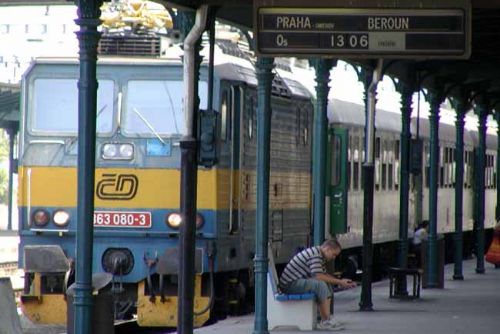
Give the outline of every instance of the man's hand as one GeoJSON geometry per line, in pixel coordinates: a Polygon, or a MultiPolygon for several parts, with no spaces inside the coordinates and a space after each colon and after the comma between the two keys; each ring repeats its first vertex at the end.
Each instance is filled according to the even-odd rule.
{"type": "Polygon", "coordinates": [[[357,286],[356,283],[349,279],[340,279],[339,281],[339,285],[343,288],[347,289],[356,287],[357,286]]]}
{"type": "Polygon", "coordinates": [[[352,288],[357,286],[356,283],[349,279],[340,279],[333,276],[329,274],[323,273],[318,273],[313,277],[316,279],[327,282],[327,283],[339,285],[341,287],[345,289],[352,288]]]}

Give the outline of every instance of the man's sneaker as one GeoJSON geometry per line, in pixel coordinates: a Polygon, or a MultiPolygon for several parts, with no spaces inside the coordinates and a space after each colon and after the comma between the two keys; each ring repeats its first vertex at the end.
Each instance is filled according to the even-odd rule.
{"type": "Polygon", "coordinates": [[[332,317],[331,317],[327,320],[325,321],[329,322],[332,325],[338,326],[342,326],[346,324],[342,321],[338,320],[336,320],[332,317]]]}
{"type": "Polygon", "coordinates": [[[344,329],[343,325],[342,325],[337,322],[336,322],[332,324],[329,319],[324,321],[320,321],[317,325],[316,328],[320,330],[337,331],[342,330],[344,329]]]}

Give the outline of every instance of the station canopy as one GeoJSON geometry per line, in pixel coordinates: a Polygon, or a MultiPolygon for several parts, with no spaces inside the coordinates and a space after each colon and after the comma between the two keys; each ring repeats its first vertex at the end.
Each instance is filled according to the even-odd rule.
{"type": "MultiPolygon", "coordinates": [[[[443,83],[446,91],[451,87],[465,87],[470,93],[487,95],[492,103],[491,107],[494,108],[497,100],[496,96],[500,96],[500,2],[492,0],[470,0],[471,16],[471,50],[469,59],[430,59],[426,60],[398,59],[384,59],[384,64],[387,68],[385,74],[405,80],[409,65],[414,66],[421,78],[426,78],[422,83],[423,88],[433,88],[437,81],[443,83]]],[[[195,9],[202,5],[206,4],[217,8],[216,16],[219,21],[230,24],[245,31],[253,31],[253,0],[152,0],[169,8],[190,9],[195,9]]],[[[319,2],[327,6],[355,5],[374,8],[374,3],[389,3],[393,8],[397,8],[398,4],[411,3],[410,0],[385,1],[381,0],[301,0],[291,0],[290,3],[300,3],[302,7],[307,7],[311,1],[319,2]]],[[[11,102],[16,93],[15,88],[8,88],[6,94],[4,88],[0,101],[0,118],[5,119],[12,108],[6,105],[6,100],[11,102]]],[[[0,0],[0,5],[59,4],[68,4],[68,0],[29,1],[25,0],[0,0]]],[[[365,59],[350,59],[341,57],[341,59],[363,65],[373,66],[374,61],[365,59]]],[[[449,4],[451,0],[426,0],[426,3],[445,3],[449,4]]],[[[273,1],[270,0],[266,2],[272,5],[273,1]]],[[[306,58],[304,53],[299,57],[306,58]]],[[[273,2],[285,2],[283,0],[273,2]]],[[[467,3],[468,0],[460,0],[467,3]]],[[[413,1],[417,4],[421,1],[413,1]]]]}
{"type": "MultiPolygon", "coordinates": [[[[470,58],[461,60],[404,60],[390,59],[384,60],[384,65],[391,63],[386,74],[404,79],[408,65],[413,65],[422,77],[428,78],[422,83],[424,88],[433,88],[436,82],[444,82],[445,88],[464,85],[468,90],[488,95],[492,101],[500,94],[500,2],[488,0],[470,0],[471,6],[471,51],[470,58]]],[[[196,8],[204,4],[218,6],[216,17],[220,20],[238,27],[244,30],[253,31],[253,0],[158,0],[158,2],[171,7],[184,8],[196,8]]],[[[343,2],[360,4],[372,3],[377,0],[356,0],[343,2]]],[[[362,64],[372,64],[368,60],[342,59],[362,64]]],[[[337,0],[325,0],[324,3],[331,3],[332,7],[342,2],[337,0]]],[[[397,6],[398,1],[389,1],[392,5],[397,6]]],[[[307,1],[303,1],[301,7],[307,7],[307,1]]],[[[441,0],[435,0],[436,4],[441,0]]]]}

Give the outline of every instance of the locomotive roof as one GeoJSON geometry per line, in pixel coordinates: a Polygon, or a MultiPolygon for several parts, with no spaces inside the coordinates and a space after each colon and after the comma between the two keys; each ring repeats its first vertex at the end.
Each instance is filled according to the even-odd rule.
{"type": "MultiPolygon", "coordinates": [[[[218,64],[214,66],[214,71],[220,79],[244,82],[249,85],[255,88],[258,84],[253,64],[250,61],[242,59],[228,59],[236,57],[226,56],[227,61],[218,64]]],[[[182,66],[180,59],[172,58],[116,57],[115,56],[100,56],[98,60],[98,64],[107,65],[125,65],[143,66],[152,65],[175,65],[182,66]]],[[[273,91],[280,92],[282,96],[288,96],[289,94],[310,100],[312,96],[306,88],[299,82],[293,79],[279,70],[279,73],[275,73],[275,80],[273,80],[273,91]],[[288,92],[282,92],[285,88],[288,92]]],[[[24,73],[29,73],[32,67],[38,64],[64,64],[77,66],[79,63],[77,57],[40,57],[33,60],[30,68],[24,73]]],[[[205,61],[201,66],[207,66],[205,61]]]]}

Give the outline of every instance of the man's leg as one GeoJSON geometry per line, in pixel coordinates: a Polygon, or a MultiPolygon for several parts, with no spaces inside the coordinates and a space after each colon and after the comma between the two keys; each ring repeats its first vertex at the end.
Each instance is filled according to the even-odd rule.
{"type": "Polygon", "coordinates": [[[330,309],[331,303],[331,299],[333,295],[333,291],[329,283],[314,279],[299,279],[299,280],[292,282],[285,290],[286,293],[305,293],[309,292],[315,294],[320,314],[322,320],[329,320],[331,312],[330,309]]]}
{"type": "Polygon", "coordinates": [[[331,311],[330,313],[331,298],[328,298],[318,302],[318,306],[320,313],[321,319],[325,321],[328,320],[329,320],[331,311]]]}

